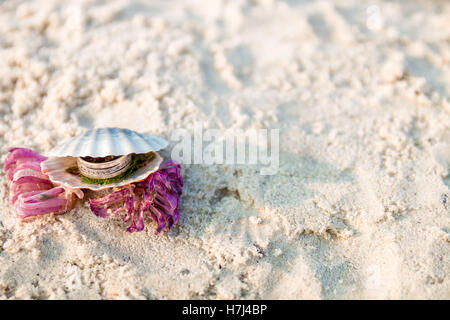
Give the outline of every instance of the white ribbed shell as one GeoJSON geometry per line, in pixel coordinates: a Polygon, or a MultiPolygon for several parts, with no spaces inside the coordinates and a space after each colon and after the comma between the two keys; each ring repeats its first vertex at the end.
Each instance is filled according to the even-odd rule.
{"type": "Polygon", "coordinates": [[[152,151],[158,151],[167,147],[168,142],[161,138],[146,134],[142,134],[128,129],[114,128],[95,128],[83,133],[60,144],[50,151],[48,157],[63,157],[67,156],[76,157],[83,157],[87,156],[94,157],[116,156],[134,153],[146,153],[152,151]]]}
{"type": "Polygon", "coordinates": [[[96,191],[114,187],[118,187],[122,186],[146,179],[150,174],[158,169],[163,160],[156,151],[163,149],[168,145],[167,141],[161,138],[150,135],[139,133],[128,129],[114,128],[95,128],[66,141],[57,146],[49,152],[49,158],[41,163],[42,172],[48,175],[49,179],[54,183],[73,189],[88,189],[96,191]],[[122,181],[105,185],[89,184],[83,183],[81,177],[70,173],[65,170],[77,165],[76,158],[88,156],[92,157],[119,156],[134,153],[138,154],[151,152],[155,152],[155,158],[144,166],[122,181]]]}

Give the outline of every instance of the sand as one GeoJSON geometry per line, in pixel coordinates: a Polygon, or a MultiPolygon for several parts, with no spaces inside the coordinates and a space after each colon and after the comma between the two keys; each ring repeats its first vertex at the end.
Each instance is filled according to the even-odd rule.
{"type": "MultiPolygon", "coordinates": [[[[99,219],[90,212],[85,201],[78,201],[73,210],[64,215],[43,217],[27,223],[20,222],[8,201],[7,179],[2,173],[0,187],[0,299],[450,299],[450,54],[450,3],[443,1],[200,1],[5,1],[0,3],[0,150],[3,161],[9,146],[24,146],[45,154],[59,142],[91,127],[118,126],[169,138],[174,128],[191,128],[197,123],[222,130],[257,128],[280,128],[279,173],[263,176],[256,165],[182,165],[185,182],[179,225],[156,236],[151,221],[143,232],[130,234],[119,221],[99,219]]],[[[169,159],[174,142],[161,154],[169,159]]]]}

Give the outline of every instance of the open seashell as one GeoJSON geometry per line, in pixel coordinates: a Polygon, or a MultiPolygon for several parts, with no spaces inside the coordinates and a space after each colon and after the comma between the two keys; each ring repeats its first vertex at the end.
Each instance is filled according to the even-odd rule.
{"type": "Polygon", "coordinates": [[[70,188],[84,188],[96,191],[108,188],[118,187],[144,180],[150,174],[158,169],[163,160],[161,156],[156,152],[166,147],[168,142],[161,138],[136,132],[128,129],[114,128],[96,128],[88,131],[64,142],[50,151],[49,158],[41,163],[42,172],[48,175],[51,181],[70,188]],[[120,180],[105,184],[97,183],[86,183],[81,176],[96,179],[107,179],[117,177],[126,172],[132,163],[132,156],[145,154],[145,160],[138,169],[120,180]],[[99,163],[93,161],[98,158],[102,158],[99,163]],[[108,161],[108,157],[113,158],[108,161]]]}

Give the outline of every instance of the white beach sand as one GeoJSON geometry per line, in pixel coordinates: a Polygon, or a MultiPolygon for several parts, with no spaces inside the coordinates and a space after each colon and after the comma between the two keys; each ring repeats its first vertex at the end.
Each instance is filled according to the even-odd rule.
{"type": "MultiPolygon", "coordinates": [[[[198,122],[211,129],[280,128],[280,166],[277,175],[261,176],[256,166],[213,165],[183,165],[185,186],[180,209],[181,219],[173,229],[155,236],[153,222],[142,232],[129,234],[121,222],[94,217],[83,200],[78,202],[73,210],[64,215],[42,217],[27,223],[20,222],[9,203],[6,176],[1,175],[0,248],[0,299],[392,299],[450,299],[450,3],[446,1],[220,1],[35,1],[0,1],[0,152],[3,161],[9,146],[25,146],[44,154],[61,141],[94,126],[119,126],[168,138],[176,127],[190,129],[198,122]]],[[[172,145],[161,154],[168,159],[172,145]]]]}

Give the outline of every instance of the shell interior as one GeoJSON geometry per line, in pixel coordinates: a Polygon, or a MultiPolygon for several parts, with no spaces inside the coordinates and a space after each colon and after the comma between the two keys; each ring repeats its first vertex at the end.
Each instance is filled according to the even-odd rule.
{"type": "Polygon", "coordinates": [[[138,154],[153,151],[158,151],[167,147],[168,142],[162,138],[146,134],[142,134],[128,129],[116,128],[93,128],[58,145],[49,152],[49,157],[84,157],[88,156],[93,157],[100,157],[124,155],[134,153],[138,154]]]}
{"type": "Polygon", "coordinates": [[[146,179],[151,173],[157,171],[164,158],[155,152],[155,157],[144,166],[135,171],[135,172],[120,182],[116,182],[107,184],[94,184],[84,183],[79,175],[74,174],[67,172],[68,169],[78,165],[75,157],[68,156],[64,157],[51,157],[41,163],[41,169],[43,173],[48,175],[50,180],[54,183],[60,184],[69,188],[82,189],[88,189],[96,191],[114,187],[119,187],[146,179]]]}

